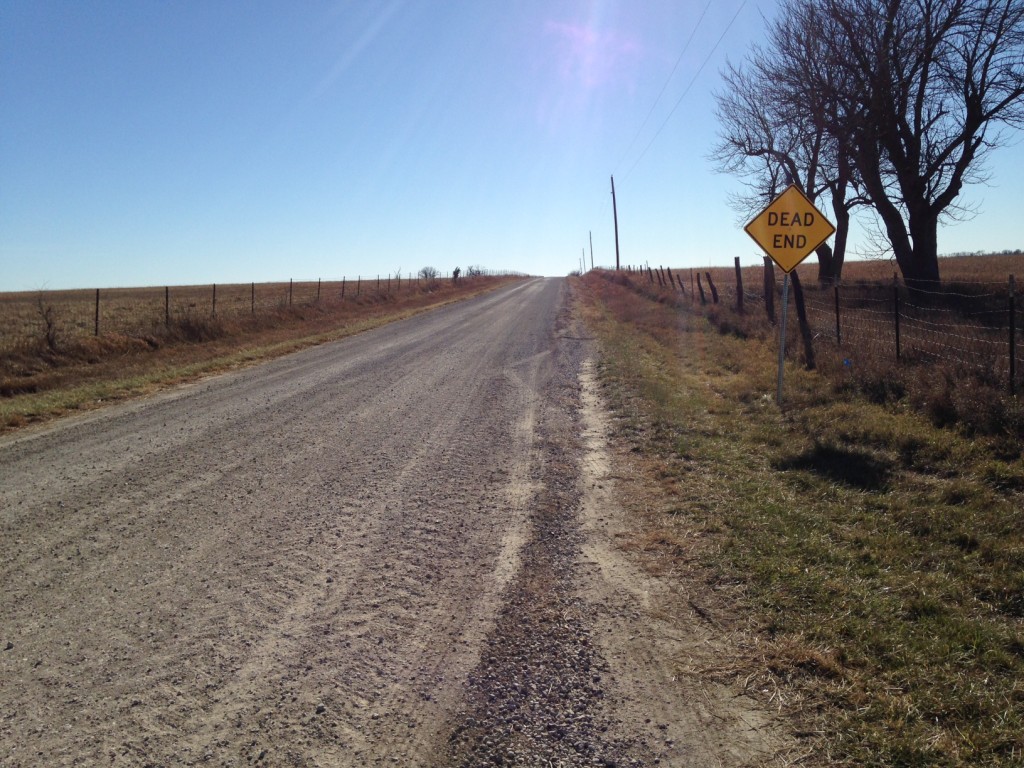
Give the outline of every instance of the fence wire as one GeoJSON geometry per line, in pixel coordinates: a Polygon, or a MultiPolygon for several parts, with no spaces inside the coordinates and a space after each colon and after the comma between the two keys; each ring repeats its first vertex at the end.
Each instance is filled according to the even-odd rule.
{"type": "Polygon", "coordinates": [[[840,347],[851,359],[887,357],[909,363],[952,364],[994,384],[1000,382],[1009,383],[1010,369],[1015,368],[1014,390],[1021,388],[1024,359],[1020,343],[1022,324],[1018,298],[1011,295],[1008,281],[1003,283],[950,284],[946,289],[912,290],[901,284],[864,284],[826,288],[813,287],[804,289],[809,321],[817,339],[830,341],[840,347]],[[1016,364],[1011,366],[1011,352],[1016,364]]]}
{"type": "MultiPolygon", "coordinates": [[[[232,319],[268,313],[294,306],[337,303],[373,296],[418,290],[428,282],[412,274],[284,282],[100,289],[0,293],[0,356],[34,351],[51,341],[55,344],[89,336],[120,335],[145,338],[167,326],[194,318],[232,319]]],[[[473,268],[461,274],[460,281],[477,277],[523,276],[518,273],[473,268]]],[[[435,281],[451,280],[451,276],[438,273],[435,281]]]]}
{"type": "MultiPolygon", "coordinates": [[[[908,364],[949,364],[1003,389],[1008,386],[1018,394],[1024,387],[1024,310],[1012,277],[1000,282],[960,280],[907,287],[902,281],[856,281],[836,287],[802,283],[807,317],[817,349],[827,344],[841,353],[847,366],[878,361],[896,361],[908,364]]],[[[683,281],[689,302],[699,303],[700,295],[689,289],[697,276],[704,275],[705,288],[713,277],[721,303],[736,308],[740,290],[732,270],[720,268],[709,270],[676,270],[676,278],[688,271],[688,279],[683,281]]],[[[744,311],[748,316],[760,312],[766,325],[772,322],[767,318],[764,283],[758,271],[747,268],[742,289],[744,311]]],[[[627,270],[630,278],[646,289],[665,290],[669,281],[658,281],[659,271],[640,268],[627,270]]],[[[781,276],[773,275],[769,282],[773,285],[775,314],[781,311],[781,276]]],[[[796,339],[796,321],[788,326],[796,339]]],[[[795,355],[799,344],[788,345],[795,355]]]]}

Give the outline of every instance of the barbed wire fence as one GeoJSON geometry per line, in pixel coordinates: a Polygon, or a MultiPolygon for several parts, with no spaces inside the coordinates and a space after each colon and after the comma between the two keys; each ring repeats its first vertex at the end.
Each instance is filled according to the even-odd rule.
{"type": "Polygon", "coordinates": [[[198,321],[237,319],[286,310],[291,307],[340,305],[346,302],[365,303],[419,291],[427,291],[454,280],[462,283],[484,278],[525,276],[519,272],[470,267],[456,274],[432,270],[425,275],[416,273],[345,277],[335,279],[290,280],[284,282],[70,290],[0,293],[0,356],[35,350],[42,345],[52,349],[76,338],[116,334],[143,337],[172,325],[198,321]]]}

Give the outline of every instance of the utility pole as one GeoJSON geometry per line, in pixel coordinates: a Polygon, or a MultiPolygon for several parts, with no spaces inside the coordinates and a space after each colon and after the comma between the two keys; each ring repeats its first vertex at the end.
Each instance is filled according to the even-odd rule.
{"type": "Polygon", "coordinates": [[[611,189],[613,201],[613,210],[615,233],[616,257],[616,270],[620,270],[619,247],[619,243],[617,217],[617,211],[614,181],[614,177],[611,175],[611,189]]]}
{"type": "Polygon", "coordinates": [[[593,256],[592,235],[592,231],[589,231],[590,251],[590,255],[591,271],[594,267],[593,256]]]}

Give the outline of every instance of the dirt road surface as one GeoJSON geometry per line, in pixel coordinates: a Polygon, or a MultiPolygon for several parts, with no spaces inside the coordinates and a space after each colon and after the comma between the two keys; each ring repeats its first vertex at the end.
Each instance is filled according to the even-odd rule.
{"type": "Polygon", "coordinates": [[[590,372],[589,346],[568,312],[564,280],[535,280],[355,337],[142,400],[113,407],[0,441],[0,764],[7,766],[212,766],[739,765],[768,763],[784,745],[770,716],[734,691],[674,677],[672,660],[684,652],[725,653],[674,592],[636,566],[614,544],[624,521],[608,473],[604,419],[590,372]]]}

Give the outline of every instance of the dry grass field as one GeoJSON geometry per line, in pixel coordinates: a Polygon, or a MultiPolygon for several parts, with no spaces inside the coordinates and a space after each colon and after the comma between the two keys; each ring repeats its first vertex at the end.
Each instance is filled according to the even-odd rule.
{"type": "MultiPolygon", "coordinates": [[[[216,318],[222,320],[248,318],[298,307],[334,306],[344,302],[366,303],[381,299],[396,300],[422,291],[426,285],[415,278],[378,277],[349,280],[126,288],[0,293],[0,354],[34,349],[41,343],[51,346],[65,346],[81,337],[117,334],[142,337],[161,334],[169,326],[203,322],[216,318]]],[[[446,281],[437,280],[432,292],[439,291],[446,281]]]]}
{"type": "Polygon", "coordinates": [[[107,289],[99,291],[99,334],[96,330],[96,290],[0,294],[0,432],[66,413],[259,360],[304,346],[334,339],[489,290],[518,277],[481,275],[429,281],[387,279],[327,282],[192,286],[164,288],[107,289]]]}

